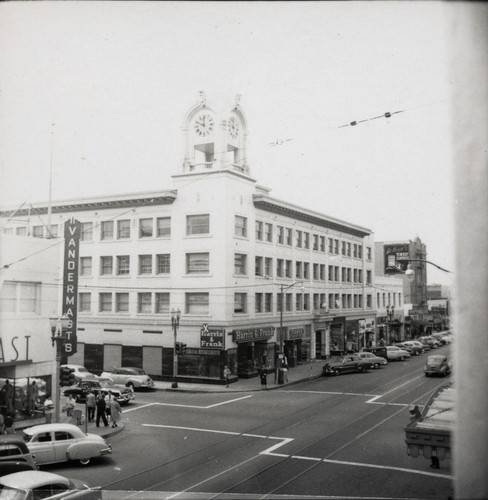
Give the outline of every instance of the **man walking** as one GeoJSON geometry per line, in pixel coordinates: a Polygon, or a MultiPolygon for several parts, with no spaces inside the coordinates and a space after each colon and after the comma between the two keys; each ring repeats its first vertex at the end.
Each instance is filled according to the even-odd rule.
{"type": "Polygon", "coordinates": [[[105,427],[108,427],[108,424],[106,416],[106,407],[104,395],[100,393],[97,400],[96,405],[96,426],[99,427],[100,422],[100,418],[102,418],[105,427]]]}
{"type": "Polygon", "coordinates": [[[92,390],[89,390],[89,391],[86,397],[87,409],[88,417],[88,421],[91,422],[95,420],[96,398],[96,397],[92,390]]]}

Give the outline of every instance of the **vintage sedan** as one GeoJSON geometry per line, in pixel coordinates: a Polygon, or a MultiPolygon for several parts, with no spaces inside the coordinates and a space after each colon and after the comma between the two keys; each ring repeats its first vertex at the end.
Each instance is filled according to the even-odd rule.
{"type": "Polygon", "coordinates": [[[36,462],[31,452],[22,438],[16,434],[0,435],[0,475],[8,474],[8,470],[13,471],[16,467],[16,470],[37,469],[36,462]],[[20,468],[25,465],[25,468],[20,468]],[[16,466],[15,464],[20,464],[16,466]]]}
{"type": "Polygon", "coordinates": [[[68,368],[73,370],[73,375],[75,378],[77,382],[84,380],[94,380],[96,379],[96,375],[88,371],[85,367],[81,365],[71,364],[65,364],[60,366],[62,367],[60,368],[68,368]]]}
{"type": "Polygon", "coordinates": [[[400,347],[394,346],[388,346],[386,347],[387,351],[387,356],[388,360],[398,360],[402,361],[406,359],[410,358],[410,354],[408,351],[398,348],[400,347]]]}
{"type": "Polygon", "coordinates": [[[83,465],[88,465],[92,458],[100,457],[112,453],[111,445],[107,443],[103,437],[95,434],[85,434],[78,426],[67,423],[51,423],[38,425],[24,429],[22,434],[24,440],[35,459],[37,464],[40,465],[69,461],[78,461],[83,465]]]}
{"type": "Polygon", "coordinates": [[[415,355],[419,355],[423,353],[426,349],[425,345],[420,342],[421,341],[413,340],[409,340],[404,342],[403,343],[403,344],[413,350],[413,351],[415,355]]]}
{"type": "Polygon", "coordinates": [[[446,377],[451,373],[451,367],[449,362],[447,356],[443,355],[430,355],[427,359],[424,370],[426,376],[436,375],[446,377]]]}
{"type": "Polygon", "coordinates": [[[322,375],[339,375],[344,373],[359,372],[366,372],[373,367],[373,363],[368,360],[362,359],[359,355],[355,354],[351,354],[340,358],[336,361],[327,363],[323,366],[322,371],[322,375]]]}
{"type": "Polygon", "coordinates": [[[374,369],[377,369],[388,364],[388,360],[386,358],[377,356],[370,352],[360,352],[356,354],[363,359],[368,361],[372,363],[374,369]]]}
{"type": "Polygon", "coordinates": [[[82,481],[73,479],[66,478],[60,475],[49,472],[39,471],[26,471],[18,472],[6,475],[0,478],[0,499],[17,500],[36,500],[43,499],[47,500],[51,499],[62,500],[78,499],[89,500],[98,500],[102,499],[102,493],[100,487],[95,488],[91,488],[82,481]]]}
{"type": "Polygon", "coordinates": [[[91,391],[95,393],[101,389],[102,387],[98,380],[82,380],[74,385],[66,388],[63,393],[67,398],[70,394],[74,398],[77,403],[85,403],[86,399],[86,395],[91,391]]]}
{"type": "Polygon", "coordinates": [[[103,372],[101,375],[102,378],[110,378],[114,383],[135,389],[153,389],[155,386],[154,382],[146,373],[143,369],[134,367],[119,367],[110,372],[103,372]]]}
{"type": "Polygon", "coordinates": [[[105,378],[99,377],[98,382],[102,388],[97,391],[105,396],[106,396],[110,390],[114,399],[119,402],[120,405],[127,405],[131,401],[135,399],[133,388],[116,384],[109,378],[105,378]]]}

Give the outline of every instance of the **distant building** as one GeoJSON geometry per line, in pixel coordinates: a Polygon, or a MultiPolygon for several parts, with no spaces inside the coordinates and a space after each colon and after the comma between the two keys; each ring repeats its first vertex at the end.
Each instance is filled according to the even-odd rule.
{"type": "Polygon", "coordinates": [[[376,345],[382,342],[388,345],[392,343],[405,340],[405,317],[404,286],[403,279],[391,276],[375,276],[376,310],[377,310],[376,325],[376,345]]]}
{"type": "Polygon", "coordinates": [[[380,242],[375,242],[375,276],[393,276],[403,280],[403,292],[405,308],[405,338],[417,337],[427,332],[429,323],[427,297],[427,265],[426,261],[427,255],[425,244],[423,244],[418,236],[415,240],[380,242]],[[413,281],[409,280],[404,274],[409,264],[414,272],[413,281]]]}
{"type": "MultiPolygon", "coordinates": [[[[173,189],[52,202],[51,228],[46,224],[47,204],[36,204],[28,210],[19,209],[4,231],[38,237],[61,234],[61,223],[72,217],[81,222],[81,233],[78,311],[78,349],[69,362],[82,364],[95,373],[121,365],[142,367],[155,378],[170,379],[173,375],[174,338],[170,316],[171,309],[182,311],[176,341],[186,344],[186,352],[178,356],[178,377],[198,381],[221,380],[224,364],[240,377],[254,377],[263,362],[273,371],[280,351],[284,351],[290,366],[333,353],[359,349],[373,334],[376,315],[374,280],[374,240],[372,230],[271,197],[269,189],[259,185],[251,175],[247,159],[247,121],[239,102],[220,112],[208,105],[204,94],[186,115],[183,127],[184,151],[181,172],[173,176],[173,189]]],[[[13,212],[4,210],[0,215],[5,220],[13,212]]]]}

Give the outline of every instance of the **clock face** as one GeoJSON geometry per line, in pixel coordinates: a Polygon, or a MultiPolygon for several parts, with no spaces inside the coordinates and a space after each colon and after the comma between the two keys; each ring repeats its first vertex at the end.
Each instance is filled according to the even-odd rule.
{"type": "Polygon", "coordinates": [[[205,113],[198,116],[196,120],[194,125],[196,133],[201,136],[205,136],[209,135],[212,131],[214,127],[214,121],[211,115],[205,113]]]}
{"type": "Polygon", "coordinates": [[[228,125],[229,132],[232,138],[236,139],[238,137],[239,133],[239,123],[237,119],[233,116],[231,116],[229,120],[228,125]]]}

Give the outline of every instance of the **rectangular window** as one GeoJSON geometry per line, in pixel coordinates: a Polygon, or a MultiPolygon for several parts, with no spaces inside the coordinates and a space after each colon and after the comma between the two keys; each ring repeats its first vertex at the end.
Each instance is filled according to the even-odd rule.
{"type": "Polygon", "coordinates": [[[363,296],[361,293],[358,298],[359,300],[359,308],[363,308],[363,296]]]}
{"type": "Polygon", "coordinates": [[[93,239],[93,223],[91,222],[83,222],[85,223],[81,223],[81,230],[80,237],[81,241],[92,241],[93,239]]]}
{"type": "Polygon", "coordinates": [[[118,220],[117,223],[117,239],[126,239],[130,238],[130,225],[131,221],[128,219],[124,219],[126,220],[118,220]]]}
{"type": "Polygon", "coordinates": [[[351,257],[351,243],[348,242],[347,245],[347,256],[350,257],[351,257]]]}
{"type": "Polygon", "coordinates": [[[79,269],[80,273],[80,276],[91,276],[92,274],[92,257],[80,257],[80,265],[79,269]]]}
{"type": "Polygon", "coordinates": [[[115,304],[116,310],[116,312],[128,312],[129,310],[129,293],[116,293],[115,296],[116,300],[115,304]]]}
{"type": "Polygon", "coordinates": [[[313,293],[313,308],[314,310],[318,310],[320,307],[320,295],[315,293],[314,295],[313,293]]]}
{"type": "Polygon", "coordinates": [[[329,309],[331,309],[335,308],[334,298],[334,294],[328,294],[328,305],[329,309]]]}
{"type": "Polygon", "coordinates": [[[171,234],[171,218],[169,217],[160,217],[156,219],[156,225],[157,237],[169,237],[171,234]]]}
{"type": "Polygon", "coordinates": [[[340,298],[340,295],[339,294],[335,294],[335,302],[336,308],[341,308],[342,306],[340,298]]]}
{"type": "Polygon", "coordinates": [[[19,283],[20,291],[20,307],[19,312],[28,312],[37,313],[39,309],[39,299],[40,285],[36,283],[23,282],[19,283]]]}
{"type": "Polygon", "coordinates": [[[91,312],[91,293],[82,292],[84,293],[79,293],[79,301],[78,305],[80,313],[81,312],[91,312]]]}
{"type": "Polygon", "coordinates": [[[353,244],[353,257],[356,258],[358,257],[358,248],[357,244],[353,244]]]}
{"type": "Polygon", "coordinates": [[[269,313],[273,311],[273,294],[271,293],[265,293],[265,297],[264,298],[265,302],[264,307],[264,311],[265,313],[269,313]]]}
{"type": "Polygon", "coordinates": [[[351,268],[348,268],[347,271],[347,282],[350,283],[351,281],[351,268]]]}
{"type": "Polygon", "coordinates": [[[334,268],[334,280],[337,282],[339,282],[339,268],[340,267],[336,266],[334,268]]]}
{"type": "Polygon", "coordinates": [[[287,312],[291,312],[293,309],[293,294],[291,293],[287,293],[285,296],[285,309],[287,312]]]}
{"type": "Polygon", "coordinates": [[[292,246],[293,241],[292,240],[292,229],[290,228],[286,228],[286,243],[288,246],[292,246]]]}
{"type": "Polygon", "coordinates": [[[319,264],[315,263],[313,265],[313,279],[315,280],[319,280],[319,264]]]}
{"type": "Polygon", "coordinates": [[[345,241],[342,241],[341,244],[341,252],[344,257],[347,253],[347,249],[346,251],[347,246],[345,241]]]}
{"type": "Polygon", "coordinates": [[[263,276],[263,257],[259,256],[256,256],[255,259],[255,275],[258,276],[263,276]]]}
{"type": "Polygon", "coordinates": [[[157,274],[169,274],[170,272],[170,254],[158,254],[157,256],[156,254],[157,264],[157,274]]]}
{"type": "Polygon", "coordinates": [[[361,283],[363,282],[363,273],[362,269],[359,269],[358,272],[358,282],[361,283]]]}
{"type": "Polygon", "coordinates": [[[27,228],[25,227],[17,227],[16,230],[16,235],[21,236],[26,236],[27,232],[27,228]]]}
{"type": "Polygon", "coordinates": [[[261,293],[256,293],[255,296],[255,313],[262,313],[263,311],[263,294],[261,293]]]}
{"type": "Polygon", "coordinates": [[[367,270],[366,273],[367,278],[366,279],[367,283],[365,284],[371,285],[372,283],[372,272],[371,270],[367,270]]]}
{"type": "Polygon", "coordinates": [[[187,216],[187,235],[205,234],[209,234],[209,214],[203,214],[201,215],[193,215],[187,216]]]}
{"type": "Polygon", "coordinates": [[[32,231],[33,237],[38,238],[43,238],[44,234],[44,226],[40,225],[42,226],[33,226],[32,231]]]}
{"type": "Polygon", "coordinates": [[[209,314],[209,293],[185,293],[185,312],[188,314],[209,314]]]}
{"type": "Polygon", "coordinates": [[[358,306],[358,298],[357,294],[354,294],[354,308],[357,308],[358,306]]]}
{"type": "Polygon", "coordinates": [[[372,251],[371,247],[367,247],[367,260],[371,261],[372,259],[372,251]]]}
{"type": "Polygon", "coordinates": [[[310,247],[310,233],[306,232],[304,232],[304,247],[305,249],[309,249],[310,247]]]}
{"type": "Polygon", "coordinates": [[[236,215],[235,218],[235,236],[243,237],[247,237],[247,218],[240,216],[236,215]]]}
{"type": "Polygon", "coordinates": [[[265,277],[272,277],[273,275],[272,258],[270,257],[266,257],[265,260],[265,277]]]}
{"type": "Polygon", "coordinates": [[[99,293],[99,312],[112,312],[112,293],[99,293]]]}
{"type": "Polygon", "coordinates": [[[114,222],[112,221],[103,221],[101,222],[101,226],[100,239],[103,240],[112,240],[114,236],[114,222]]]}
{"type": "Polygon", "coordinates": [[[325,264],[321,264],[320,267],[320,280],[325,281],[326,277],[325,276],[325,271],[326,267],[325,264]]]}
{"type": "Polygon", "coordinates": [[[276,294],[277,312],[281,312],[282,310],[282,294],[280,293],[276,294]]]}
{"type": "Polygon", "coordinates": [[[334,245],[333,240],[332,238],[328,238],[328,251],[331,255],[333,252],[333,248],[334,250],[333,243],[334,245]]]}
{"type": "Polygon", "coordinates": [[[283,226],[279,226],[277,227],[278,235],[277,242],[280,244],[284,244],[284,228],[283,226]]]}
{"type": "Polygon", "coordinates": [[[305,311],[309,311],[310,309],[310,294],[307,293],[303,295],[304,299],[304,304],[303,306],[305,311]]]}
{"type": "Polygon", "coordinates": [[[367,308],[372,308],[372,295],[368,294],[367,297],[367,308]]]}
{"type": "Polygon", "coordinates": [[[303,239],[303,235],[302,231],[298,230],[296,232],[296,246],[297,248],[301,248],[302,247],[303,239]]]}
{"type": "Polygon", "coordinates": [[[309,279],[310,277],[310,263],[306,262],[304,262],[303,265],[303,278],[305,279],[309,279]]]}
{"type": "Polygon", "coordinates": [[[334,253],[338,255],[339,253],[339,240],[335,239],[334,242],[334,253]]]}
{"type": "Polygon", "coordinates": [[[297,293],[296,296],[296,311],[302,311],[303,309],[303,294],[299,293],[297,293]]]}
{"type": "Polygon", "coordinates": [[[102,256],[100,259],[100,275],[109,275],[113,274],[113,257],[111,256],[102,256]]]}
{"type": "Polygon", "coordinates": [[[247,261],[247,256],[244,254],[235,254],[235,260],[234,273],[237,275],[246,275],[247,273],[246,267],[247,261]]]}
{"type": "Polygon", "coordinates": [[[360,243],[358,246],[358,258],[362,259],[363,257],[363,247],[360,243]]]}
{"type": "Polygon", "coordinates": [[[313,250],[318,251],[319,249],[319,235],[315,234],[313,234],[313,250]]]}
{"type": "Polygon", "coordinates": [[[130,256],[126,255],[122,256],[117,256],[117,275],[129,275],[130,273],[130,256]]]}
{"type": "Polygon", "coordinates": [[[298,260],[295,264],[296,272],[296,278],[301,278],[303,277],[303,273],[302,262],[298,262],[298,260]]]}
{"type": "Polygon", "coordinates": [[[265,223],[265,241],[270,242],[274,241],[273,240],[273,225],[270,223],[265,223]]]}
{"type": "Polygon", "coordinates": [[[347,271],[345,267],[342,267],[341,270],[341,280],[342,282],[346,282],[347,280],[347,271]]]}
{"type": "Polygon", "coordinates": [[[333,281],[334,280],[333,273],[333,266],[329,265],[328,268],[328,279],[329,281],[333,281]]]}
{"type": "Polygon", "coordinates": [[[286,260],[285,267],[285,276],[288,278],[292,278],[292,261],[290,260],[286,260]]]}
{"type": "Polygon", "coordinates": [[[153,219],[151,218],[142,218],[144,219],[139,219],[139,238],[145,238],[152,237],[153,235],[153,219]]]}
{"type": "Polygon", "coordinates": [[[138,297],[137,304],[137,312],[140,313],[151,313],[152,311],[152,294],[147,292],[143,292],[145,293],[138,293],[137,296],[138,297]]]}
{"type": "Polygon", "coordinates": [[[169,313],[170,309],[170,294],[168,293],[156,293],[155,296],[155,312],[159,314],[165,314],[169,313]]]}
{"type": "Polygon", "coordinates": [[[152,255],[139,255],[139,274],[152,274],[152,255]]]}
{"type": "Polygon", "coordinates": [[[320,250],[321,252],[325,252],[325,238],[324,236],[320,236],[320,250]]]}
{"type": "Polygon", "coordinates": [[[277,263],[276,272],[277,277],[284,277],[284,260],[282,259],[277,259],[277,263]]]}
{"type": "Polygon", "coordinates": [[[194,274],[209,273],[209,253],[187,253],[186,256],[186,274],[194,274]]]}
{"type": "Polygon", "coordinates": [[[247,311],[247,294],[245,293],[235,293],[234,296],[234,313],[241,314],[246,313],[247,311]]]}
{"type": "Polygon", "coordinates": [[[353,280],[355,284],[358,280],[357,275],[358,277],[358,271],[359,270],[355,269],[353,271],[353,280]]]}
{"type": "Polygon", "coordinates": [[[256,240],[262,241],[263,239],[263,222],[259,221],[256,221],[255,227],[256,233],[256,240]]]}

